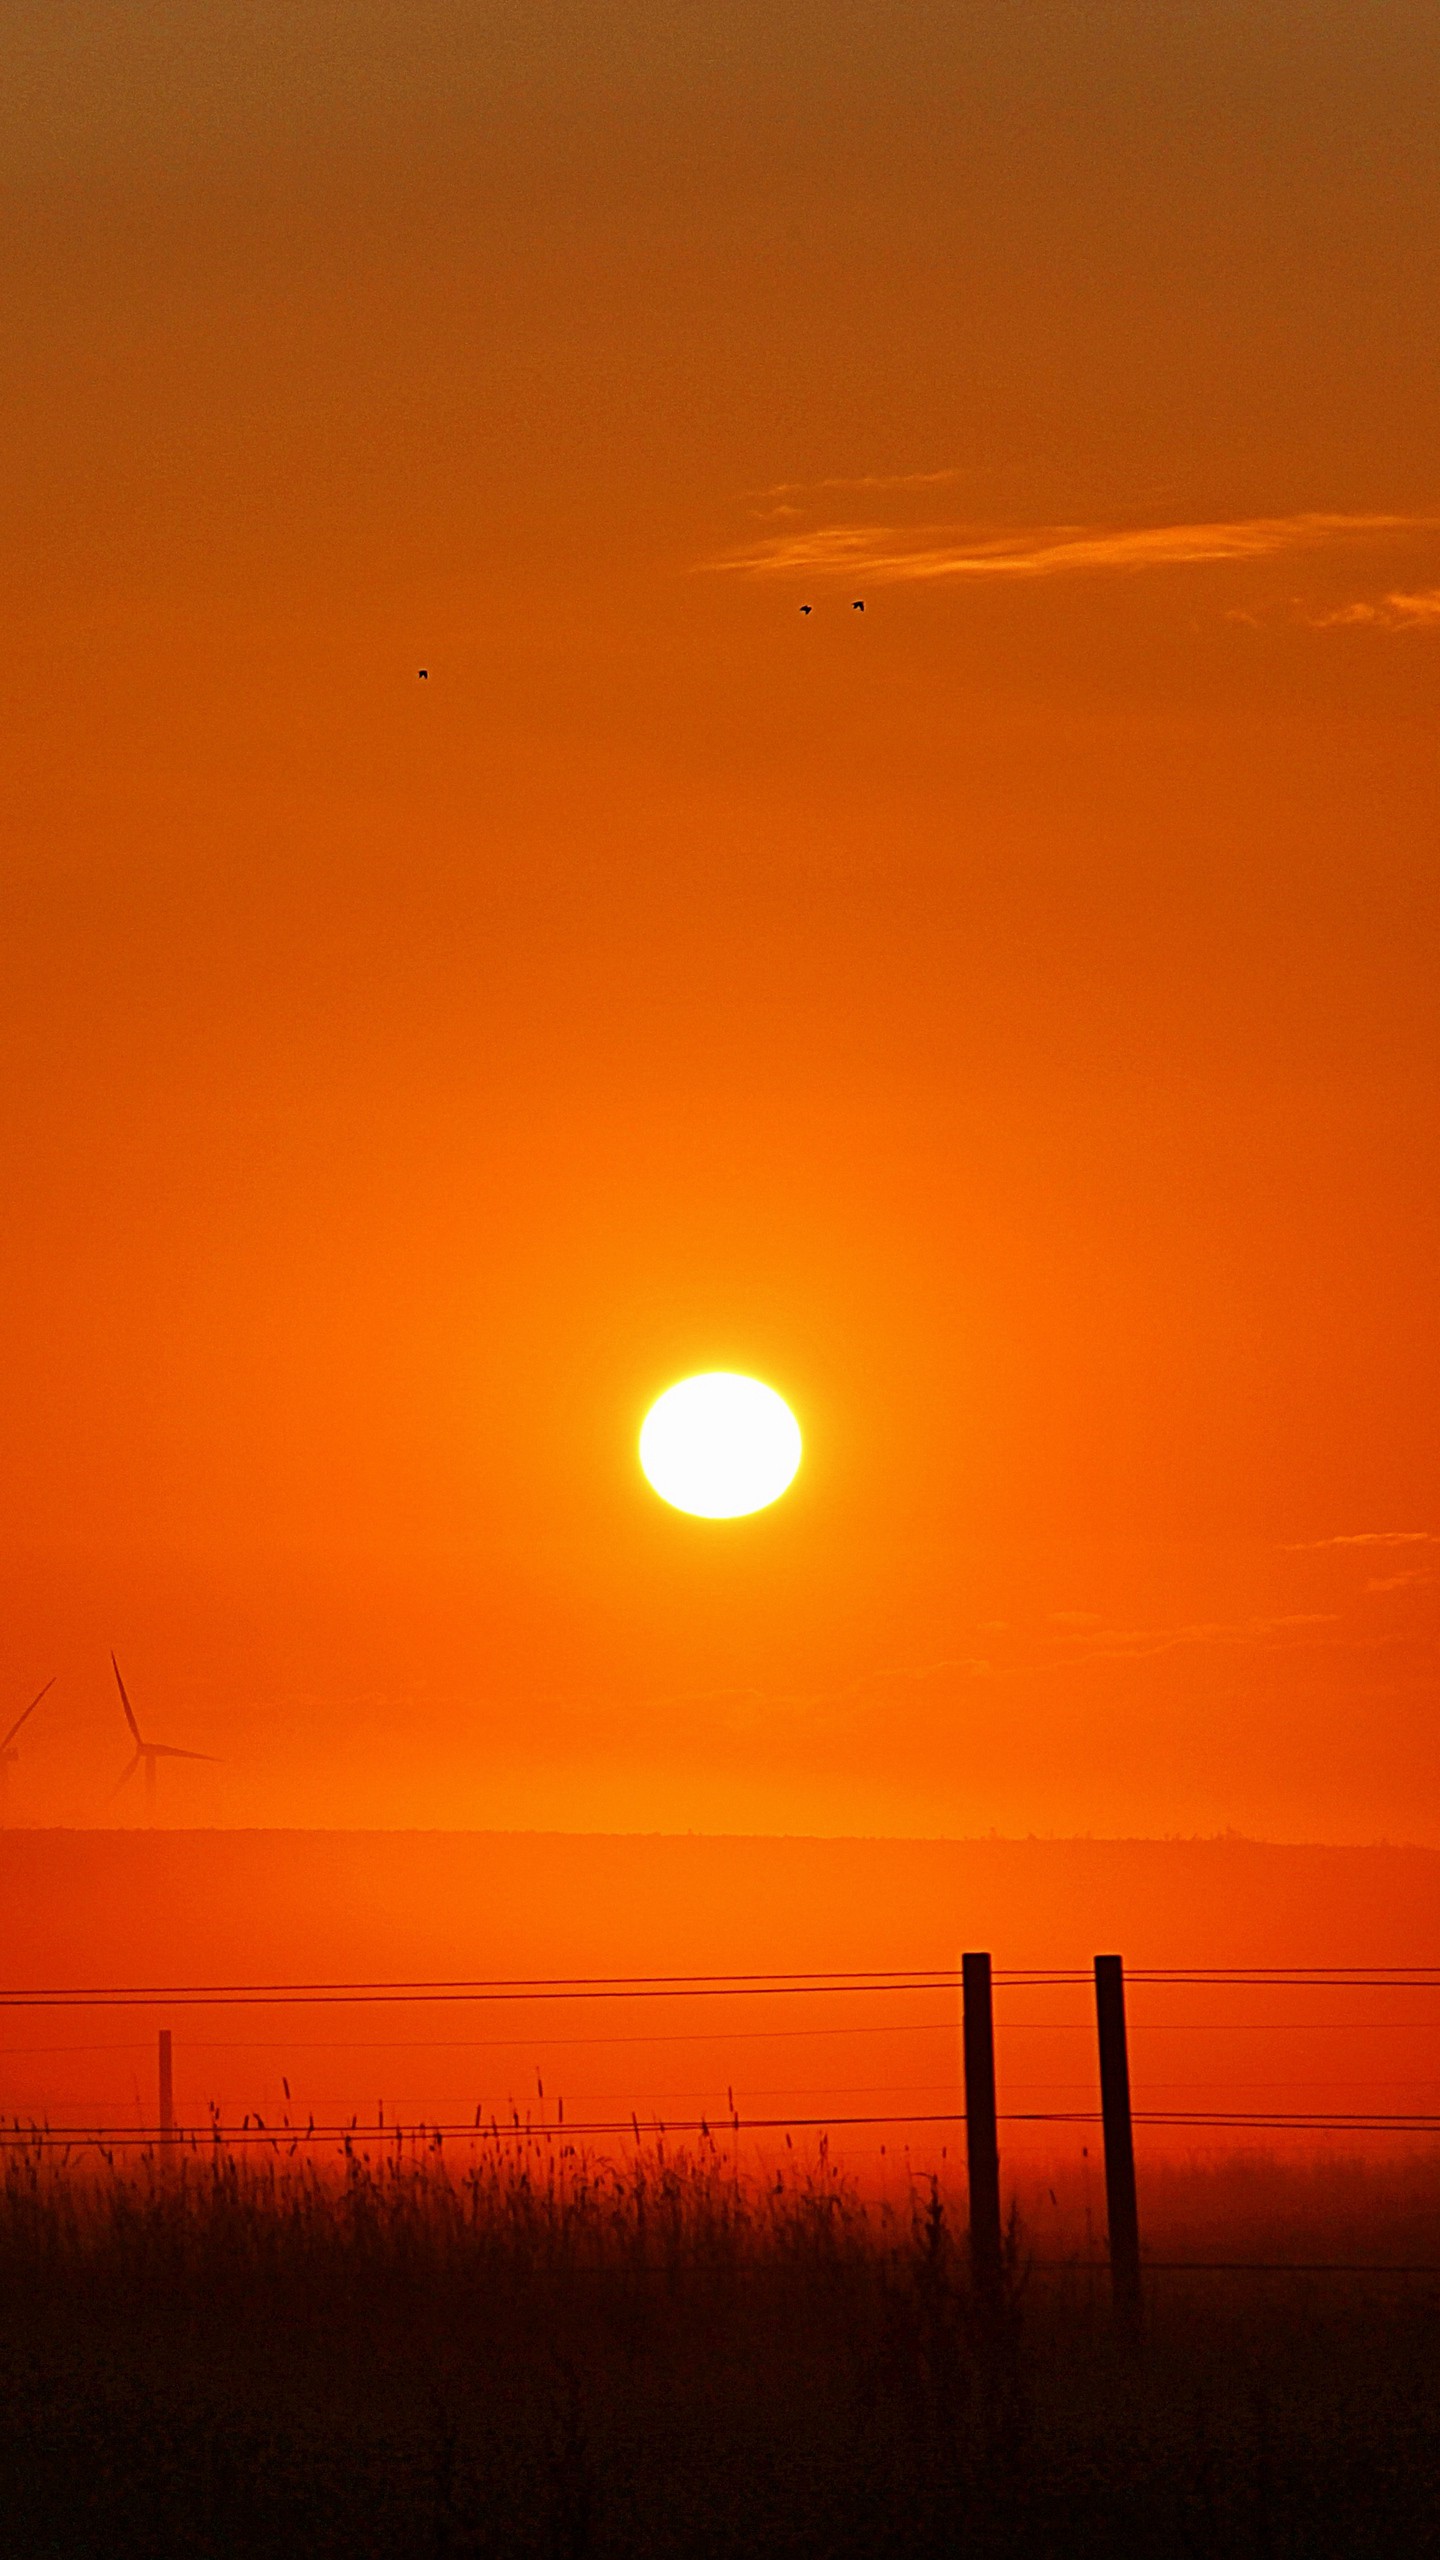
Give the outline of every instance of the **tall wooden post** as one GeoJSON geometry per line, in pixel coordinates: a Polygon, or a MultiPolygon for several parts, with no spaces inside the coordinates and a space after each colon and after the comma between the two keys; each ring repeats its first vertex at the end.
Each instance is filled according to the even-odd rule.
{"type": "Polygon", "coordinates": [[[1113,2302],[1118,2327],[1132,2340],[1139,2336],[1142,2311],[1140,2249],[1122,1957],[1102,1954],[1094,1960],[1109,2243],[1113,2302]]]}
{"type": "Polygon", "coordinates": [[[170,2143],[174,2138],[173,2074],[172,2037],[171,2030],[161,2028],[159,2032],[158,2049],[159,2125],[161,2142],[170,2143]]]}
{"type": "Polygon", "coordinates": [[[994,2311],[1002,2299],[1003,2271],[991,1962],[989,1953],[967,1952],[962,1956],[963,2036],[971,2268],[976,2294],[983,2309],[994,2311]]]}

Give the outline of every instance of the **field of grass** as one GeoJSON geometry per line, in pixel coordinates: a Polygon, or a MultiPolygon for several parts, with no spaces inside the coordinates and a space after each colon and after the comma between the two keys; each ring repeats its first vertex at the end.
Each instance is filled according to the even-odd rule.
{"type": "MultiPolygon", "coordinates": [[[[1113,2339],[1103,2275],[1049,2262],[1018,2227],[1007,2303],[997,2322],[977,2316],[953,2207],[923,2186],[903,2211],[863,2206],[826,2159],[744,2181],[719,2154],[595,2164],[543,2143],[464,2158],[398,2142],[389,2153],[328,2162],[202,2149],[88,2165],[20,2144],[6,2152],[0,2226],[0,2549],[19,2560],[86,2554],[469,2560],[925,2560],[926,2555],[1387,2555],[1440,2549],[1440,2280],[1397,2276],[1154,2276],[1143,2348],[1132,2357],[1113,2339]]],[[[1363,2174],[1274,2171],[1270,2202],[1299,2177],[1297,2235],[1349,2194],[1342,2255],[1396,2256],[1393,2194],[1369,2198],[1363,2174]]],[[[1224,2181],[1209,2196],[1205,2256],[1225,2237],[1224,2181]]]]}

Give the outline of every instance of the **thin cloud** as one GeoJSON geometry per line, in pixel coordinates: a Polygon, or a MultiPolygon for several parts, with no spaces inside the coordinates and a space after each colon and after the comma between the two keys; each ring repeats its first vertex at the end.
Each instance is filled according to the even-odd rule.
{"type": "Polygon", "coordinates": [[[1312,1630],[1339,1624],[1338,1612],[1294,1612],[1236,1622],[1198,1622],[1171,1628],[1067,1627],[1066,1634],[1077,1651],[1096,1659],[1141,1660],[1192,1648],[1231,1647],[1275,1650],[1290,1644],[1314,1641],[1312,1630]]]}
{"type": "MultiPolygon", "coordinates": [[[[1239,562],[1375,539],[1440,531],[1440,517],[1310,512],[1297,515],[1134,527],[1049,526],[1021,529],[824,525],[776,534],[705,564],[713,570],[756,577],[837,576],[895,582],[971,579],[1013,580],[1239,562]]],[[[1406,599],[1417,608],[1428,602],[1424,595],[1406,599]]]]}
{"type": "Polygon", "coordinates": [[[1390,1548],[1440,1543],[1436,1533],[1420,1530],[1387,1530],[1338,1534],[1315,1540],[1285,1543],[1280,1551],[1292,1553],[1311,1553],[1350,1548],[1390,1548]]]}
{"type": "Polygon", "coordinates": [[[856,476],[830,476],[817,481],[779,483],[757,494],[765,497],[785,498],[843,492],[884,491],[951,485],[967,475],[958,466],[899,474],[871,474],[856,476]]]}
{"type": "Polygon", "coordinates": [[[1433,628],[1440,624],[1440,587],[1416,592],[1393,592],[1375,601],[1356,601],[1334,610],[1308,616],[1316,629],[1361,628],[1394,631],[1433,628]]]}
{"type": "Polygon", "coordinates": [[[1005,1678],[1008,1672],[987,1658],[968,1654],[941,1657],[914,1664],[879,1665],[839,1687],[817,1691],[769,1689],[756,1684],[724,1685],[649,1693],[636,1701],[617,1691],[547,1692],[542,1703],[572,1717],[598,1718],[636,1711],[647,1715],[657,1712],[712,1710],[721,1723],[750,1725],[760,1714],[842,1709],[871,1702],[888,1683],[919,1687],[952,1675],[973,1679],[1005,1678]]]}

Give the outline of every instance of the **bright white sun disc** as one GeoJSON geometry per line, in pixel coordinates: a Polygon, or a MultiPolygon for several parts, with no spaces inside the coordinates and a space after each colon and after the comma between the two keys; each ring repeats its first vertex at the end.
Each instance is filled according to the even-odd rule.
{"type": "Polygon", "coordinates": [[[671,1506],[707,1519],[737,1517],[762,1509],[775,1501],[789,1487],[801,1462],[802,1444],[798,1422],[781,1396],[757,1379],[720,1370],[693,1376],[669,1388],[653,1405],[642,1427],[639,1446],[640,1466],[653,1489],[671,1506]]]}

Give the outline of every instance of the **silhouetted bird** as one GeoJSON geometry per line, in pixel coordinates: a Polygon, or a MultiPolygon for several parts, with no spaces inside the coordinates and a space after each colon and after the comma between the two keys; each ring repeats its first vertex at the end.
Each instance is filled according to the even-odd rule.
{"type": "Polygon", "coordinates": [[[422,667],[418,672],[418,676],[420,680],[428,680],[428,669],[422,667]]]}
{"type": "Polygon", "coordinates": [[[851,609],[863,613],[865,609],[865,605],[864,600],[855,600],[851,609]]]}
{"type": "Polygon", "coordinates": [[[803,604],[799,609],[802,615],[808,616],[812,611],[811,605],[807,604],[803,604]]]}

